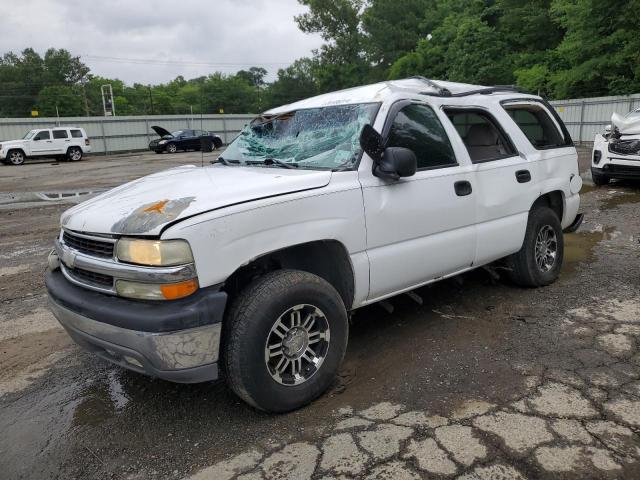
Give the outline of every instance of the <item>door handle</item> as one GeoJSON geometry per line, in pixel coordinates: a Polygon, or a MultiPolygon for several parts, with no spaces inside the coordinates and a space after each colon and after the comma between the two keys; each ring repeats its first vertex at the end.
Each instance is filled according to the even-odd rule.
{"type": "Polygon", "coordinates": [[[70,142],[70,139],[66,139],[65,142],[70,142]]]}
{"type": "Polygon", "coordinates": [[[529,171],[527,170],[520,170],[515,172],[515,175],[518,183],[525,183],[530,181],[531,179],[531,175],[529,171]]]}
{"type": "Polygon", "coordinates": [[[472,192],[472,187],[470,182],[468,181],[458,181],[454,183],[454,187],[456,195],[461,196],[466,196],[471,194],[472,192]]]}

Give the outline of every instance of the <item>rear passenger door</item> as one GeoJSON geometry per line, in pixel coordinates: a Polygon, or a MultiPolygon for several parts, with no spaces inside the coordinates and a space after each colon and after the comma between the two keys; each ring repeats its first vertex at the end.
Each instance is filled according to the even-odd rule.
{"type": "Polygon", "coordinates": [[[518,150],[502,125],[510,123],[510,119],[504,110],[496,111],[478,107],[468,107],[446,107],[445,112],[465,144],[469,158],[474,166],[474,182],[476,195],[477,246],[474,263],[478,265],[485,264],[515,252],[521,248],[526,228],[529,209],[540,193],[536,190],[536,164],[527,160],[518,150]]]}
{"type": "Polygon", "coordinates": [[[53,153],[57,154],[61,154],[66,153],[69,146],[71,142],[67,129],[52,129],[53,153]]]}

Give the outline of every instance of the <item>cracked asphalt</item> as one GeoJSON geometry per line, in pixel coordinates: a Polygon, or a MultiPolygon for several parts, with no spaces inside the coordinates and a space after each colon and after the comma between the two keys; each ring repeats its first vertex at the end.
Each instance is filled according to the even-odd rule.
{"type": "MultiPolygon", "coordinates": [[[[560,279],[551,286],[533,290],[517,288],[501,278],[499,269],[480,270],[417,290],[423,304],[405,295],[392,299],[393,313],[374,305],[355,312],[346,359],[331,390],[308,407],[286,415],[270,415],[253,410],[233,396],[224,384],[176,385],[122,370],[81,351],[72,343],[47,310],[42,277],[47,252],[57,231],[59,214],[70,205],[57,202],[25,202],[0,204],[0,469],[2,478],[173,479],[408,479],[429,478],[494,479],[640,479],[640,183],[618,183],[595,189],[586,178],[581,207],[587,218],[578,233],[565,236],[565,262],[560,279]]],[[[94,157],[80,164],[44,163],[0,168],[0,193],[106,188],[174,164],[200,163],[199,153],[169,156],[94,157]]],[[[588,152],[581,151],[583,171],[588,152]]]]}

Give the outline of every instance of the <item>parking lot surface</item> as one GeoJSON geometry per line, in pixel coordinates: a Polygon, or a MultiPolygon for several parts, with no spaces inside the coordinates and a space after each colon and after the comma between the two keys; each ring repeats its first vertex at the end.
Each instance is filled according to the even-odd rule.
{"type": "MultiPolygon", "coordinates": [[[[640,183],[616,183],[597,189],[585,181],[581,210],[587,215],[579,232],[565,236],[565,264],[559,281],[541,289],[519,289],[500,277],[500,270],[482,269],[417,290],[423,304],[405,295],[392,299],[393,313],[374,305],[354,313],[348,353],[332,389],[313,404],[287,415],[261,414],[239,400],[221,383],[180,386],[116,368],[76,347],[47,310],[43,279],[47,253],[58,230],[60,213],[81,198],[72,195],[99,191],[152,172],[178,165],[208,163],[216,154],[189,153],[172,155],[140,154],[90,158],[79,163],[43,162],[0,168],[0,460],[1,478],[194,479],[370,478],[375,479],[452,478],[475,479],[640,478],[640,183]]],[[[588,169],[587,151],[581,154],[581,170],[588,169]]]]}

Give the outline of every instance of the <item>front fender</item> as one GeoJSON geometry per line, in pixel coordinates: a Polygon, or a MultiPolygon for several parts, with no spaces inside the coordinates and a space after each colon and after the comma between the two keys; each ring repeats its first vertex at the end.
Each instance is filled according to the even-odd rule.
{"type": "MultiPolygon", "coordinates": [[[[258,205],[254,208],[231,212],[212,212],[183,221],[169,228],[163,233],[162,238],[183,238],[189,241],[193,252],[200,285],[204,287],[221,283],[240,267],[263,255],[292,246],[319,240],[335,240],[343,244],[351,257],[365,251],[366,242],[361,190],[357,188],[343,191],[319,193],[286,200],[282,198],[274,203],[258,205]]],[[[353,271],[357,278],[359,272],[353,271]]]]}

